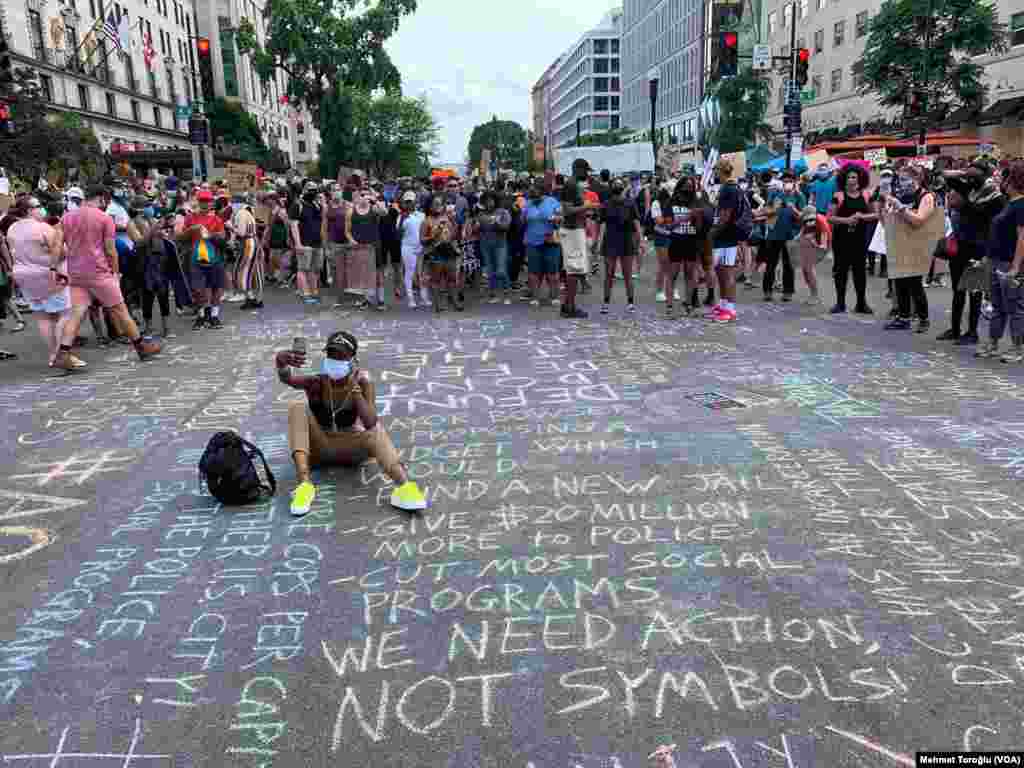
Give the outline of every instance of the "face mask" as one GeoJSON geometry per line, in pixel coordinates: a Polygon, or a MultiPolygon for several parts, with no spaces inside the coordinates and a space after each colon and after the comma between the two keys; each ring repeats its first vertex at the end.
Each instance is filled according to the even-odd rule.
{"type": "Polygon", "coordinates": [[[144,208],[143,213],[146,218],[154,218],[156,214],[155,208],[151,206],[147,206],[149,207],[144,208]]]}
{"type": "Polygon", "coordinates": [[[311,191],[304,193],[304,199],[308,202],[313,203],[316,199],[316,192],[311,191]]]}
{"type": "Polygon", "coordinates": [[[749,188],[747,182],[740,182],[739,185],[740,190],[745,191],[749,188]]]}
{"type": "Polygon", "coordinates": [[[350,374],[352,367],[351,361],[347,360],[336,360],[329,358],[324,358],[321,364],[321,373],[336,381],[342,380],[350,374]]]}

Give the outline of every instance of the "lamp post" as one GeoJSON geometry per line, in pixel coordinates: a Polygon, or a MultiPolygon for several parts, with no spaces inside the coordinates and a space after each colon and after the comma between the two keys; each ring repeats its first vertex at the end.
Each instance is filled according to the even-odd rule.
{"type": "Polygon", "coordinates": [[[648,74],[651,114],[650,131],[654,157],[654,174],[657,175],[658,150],[658,142],[655,128],[656,118],[656,110],[660,72],[657,66],[650,68],[648,74]]]}

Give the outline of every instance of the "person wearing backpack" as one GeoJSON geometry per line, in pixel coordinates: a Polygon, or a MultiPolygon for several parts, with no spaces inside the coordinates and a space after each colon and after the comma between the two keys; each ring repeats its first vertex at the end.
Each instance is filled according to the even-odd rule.
{"type": "Polygon", "coordinates": [[[738,261],[738,242],[749,240],[753,227],[752,209],[746,195],[741,192],[733,176],[734,169],[730,160],[723,158],[717,162],[716,169],[721,185],[718,195],[713,226],[711,234],[713,262],[719,285],[720,301],[705,317],[715,322],[728,323],[736,321],[736,269],[738,261]]]}
{"type": "Polygon", "coordinates": [[[869,221],[876,220],[877,216],[869,201],[867,187],[869,179],[867,171],[861,166],[849,163],[837,175],[837,185],[839,189],[835,194],[828,215],[829,222],[833,229],[834,277],[837,303],[830,310],[832,314],[846,313],[846,292],[848,276],[852,271],[857,302],[853,312],[861,314],[874,314],[866,299],[867,226],[869,221]]]}
{"type": "Polygon", "coordinates": [[[373,457],[396,486],[390,498],[392,506],[407,511],[426,509],[426,500],[418,485],[409,478],[391,439],[378,418],[375,403],[375,387],[367,371],[359,368],[357,355],[359,344],[353,334],[339,330],[328,337],[318,376],[299,375],[293,370],[305,366],[306,354],[293,349],[278,352],[275,358],[278,379],[288,386],[305,392],[307,402],[290,403],[288,411],[288,435],[289,447],[296,469],[298,484],[292,495],[291,514],[301,517],[309,512],[316,495],[316,488],[311,479],[311,471],[314,467],[335,465],[358,466],[373,457]]]}

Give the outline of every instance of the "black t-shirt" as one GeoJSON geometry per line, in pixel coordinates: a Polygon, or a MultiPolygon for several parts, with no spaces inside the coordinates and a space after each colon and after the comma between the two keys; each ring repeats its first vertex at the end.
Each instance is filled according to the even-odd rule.
{"type": "Polygon", "coordinates": [[[289,214],[291,220],[298,222],[300,235],[303,247],[322,247],[321,226],[323,212],[317,203],[310,203],[304,200],[300,200],[293,205],[289,214]]]}
{"type": "MultiPolygon", "coordinates": [[[[841,193],[837,193],[832,201],[836,208],[836,216],[843,218],[851,217],[856,213],[871,213],[871,208],[862,192],[854,197],[841,193]]],[[[859,221],[854,224],[835,224],[833,228],[833,237],[845,245],[866,244],[867,222],[859,221]]]]}
{"type": "Polygon", "coordinates": [[[731,182],[721,185],[719,193],[714,222],[716,227],[720,223],[723,213],[730,210],[733,212],[732,219],[729,224],[720,230],[713,244],[713,248],[729,248],[738,246],[739,236],[737,225],[741,204],[740,191],[736,183],[731,182]]]}
{"type": "Polygon", "coordinates": [[[636,216],[634,207],[629,200],[612,198],[601,211],[600,216],[602,222],[605,226],[604,245],[604,256],[619,257],[632,254],[634,241],[636,216]]]}
{"type": "MultiPolygon", "coordinates": [[[[567,205],[577,207],[583,206],[583,200],[579,183],[573,179],[566,179],[559,198],[563,205],[567,205]]],[[[577,229],[583,226],[583,212],[570,215],[564,215],[562,227],[569,229],[577,229]]]]}
{"type": "Polygon", "coordinates": [[[989,245],[989,255],[994,261],[1003,262],[1012,261],[1017,247],[1018,227],[1024,227],[1024,198],[1019,198],[1008,203],[1001,213],[996,216],[992,223],[989,245]]]}

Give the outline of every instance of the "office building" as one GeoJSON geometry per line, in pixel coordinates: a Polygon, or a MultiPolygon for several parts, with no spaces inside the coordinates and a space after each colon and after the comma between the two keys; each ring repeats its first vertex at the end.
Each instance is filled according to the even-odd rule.
{"type": "Polygon", "coordinates": [[[701,49],[702,31],[707,15],[702,5],[707,0],[624,0],[622,21],[622,126],[637,130],[649,130],[651,123],[650,76],[655,73],[659,81],[655,121],[656,129],[660,129],[664,144],[692,144],[697,138],[697,116],[703,93],[705,52],[701,49]]]}
{"type": "Polygon", "coordinates": [[[536,141],[550,148],[551,130],[551,96],[553,79],[562,61],[562,56],[559,56],[545,71],[535,84],[531,90],[531,126],[536,141]]]}
{"type": "MultiPolygon", "coordinates": [[[[860,134],[899,131],[903,109],[882,108],[874,95],[860,95],[861,74],[857,65],[867,39],[869,21],[879,11],[881,0],[855,0],[851,3],[832,0],[799,0],[795,3],[781,0],[765,0],[763,32],[775,55],[788,55],[791,36],[791,20],[795,7],[797,48],[808,48],[811,54],[802,123],[807,144],[854,137],[860,134]]],[[[955,131],[1000,144],[1005,153],[1016,155],[1024,154],[1024,130],[1020,121],[1024,113],[1024,0],[996,0],[1000,20],[1007,25],[1011,46],[1007,53],[982,59],[990,88],[985,108],[957,110],[935,128],[955,131]]],[[[766,120],[782,133],[783,74],[772,74],[773,92],[766,120]]]]}
{"type": "Polygon", "coordinates": [[[606,14],[597,26],[587,32],[559,58],[550,77],[548,111],[550,116],[546,134],[549,138],[549,147],[558,147],[572,144],[577,136],[614,130],[620,128],[620,56],[622,12],[616,9],[606,14]]]}

